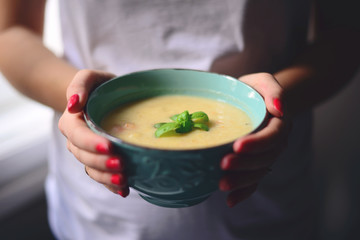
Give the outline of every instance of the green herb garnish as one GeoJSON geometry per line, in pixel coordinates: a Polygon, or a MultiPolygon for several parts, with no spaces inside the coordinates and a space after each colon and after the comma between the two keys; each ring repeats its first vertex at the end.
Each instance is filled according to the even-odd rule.
{"type": "Polygon", "coordinates": [[[173,134],[174,133],[186,133],[191,131],[195,128],[207,131],[210,129],[206,123],[210,121],[206,113],[199,111],[200,112],[195,112],[191,114],[190,115],[188,111],[185,111],[180,114],[177,114],[170,117],[170,119],[174,122],[164,123],[158,123],[153,126],[157,129],[154,136],[159,137],[173,134]]]}

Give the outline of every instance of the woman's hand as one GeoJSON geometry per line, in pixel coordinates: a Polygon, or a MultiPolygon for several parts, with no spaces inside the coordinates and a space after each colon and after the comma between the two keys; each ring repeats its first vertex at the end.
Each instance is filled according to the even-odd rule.
{"type": "Polygon", "coordinates": [[[59,121],[59,128],[63,134],[67,139],[67,148],[80,162],[84,164],[86,173],[94,180],[104,185],[111,191],[125,197],[129,194],[129,188],[127,184],[126,178],[123,172],[123,160],[118,156],[114,156],[111,152],[111,143],[106,139],[96,134],[90,130],[84,120],[82,111],[86,103],[89,92],[100,84],[114,77],[114,75],[106,72],[87,70],[80,70],[69,85],[67,89],[67,95],[68,103],[67,108],[64,112],[59,121]]]}
{"type": "Polygon", "coordinates": [[[268,172],[278,156],[282,151],[286,145],[289,128],[287,119],[284,115],[284,108],[282,104],[282,100],[283,90],[275,78],[271,74],[263,73],[255,73],[257,74],[243,75],[239,80],[251,86],[259,92],[264,97],[267,110],[270,114],[266,127],[255,133],[250,134],[236,140],[233,145],[233,152],[224,156],[221,162],[221,168],[226,171],[219,183],[220,190],[225,191],[230,191],[227,198],[227,203],[229,207],[233,207],[234,205],[250,196],[256,189],[259,182],[268,172]]]}

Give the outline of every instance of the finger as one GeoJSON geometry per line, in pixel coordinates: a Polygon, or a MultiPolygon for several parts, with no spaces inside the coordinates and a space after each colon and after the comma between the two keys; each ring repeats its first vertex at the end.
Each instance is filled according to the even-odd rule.
{"type": "Polygon", "coordinates": [[[58,127],[65,137],[76,147],[89,152],[96,153],[106,154],[110,154],[111,150],[111,146],[110,141],[103,137],[94,133],[94,132],[90,130],[85,122],[81,113],[74,114],[70,114],[65,111],[65,112],[59,120],[58,127]]]}
{"type": "Polygon", "coordinates": [[[273,75],[266,73],[257,73],[245,75],[239,78],[239,80],[251,86],[263,96],[267,109],[273,116],[280,117],[284,116],[284,107],[282,101],[283,89],[273,75]]]}
{"type": "Polygon", "coordinates": [[[279,147],[263,153],[253,155],[251,154],[237,154],[231,153],[224,156],[221,161],[220,165],[222,170],[233,171],[251,171],[270,167],[276,160],[276,159],[283,150],[281,147],[279,147]]]}
{"type": "Polygon", "coordinates": [[[96,169],[100,171],[119,172],[120,172],[124,170],[124,163],[122,158],[118,156],[114,156],[94,153],[88,152],[81,149],[72,144],[69,140],[68,143],[68,148],[71,153],[82,163],[88,167],[96,169]]]}
{"type": "Polygon", "coordinates": [[[87,100],[88,95],[95,87],[108,80],[115,77],[115,75],[110,73],[101,71],[94,70],[90,70],[84,69],[86,70],[81,70],[76,74],[74,78],[68,86],[66,95],[68,100],[68,104],[67,108],[69,112],[74,113],[81,111],[85,105],[87,100]]]}
{"type": "Polygon", "coordinates": [[[277,145],[283,145],[287,138],[288,130],[287,125],[283,118],[272,117],[269,121],[267,126],[259,131],[245,136],[236,140],[233,145],[233,149],[235,153],[256,153],[265,152],[277,145]]]}
{"type": "Polygon", "coordinates": [[[129,195],[130,191],[129,187],[128,186],[120,188],[120,189],[116,187],[114,187],[111,185],[103,185],[112,192],[121,196],[125,198],[126,197],[129,195]]]}
{"type": "Polygon", "coordinates": [[[117,193],[119,189],[118,187],[113,187],[112,185],[108,185],[104,184],[105,187],[112,192],[116,194],[117,194],[117,193]]]}
{"type": "Polygon", "coordinates": [[[86,171],[91,178],[96,181],[102,184],[112,186],[112,188],[119,190],[122,188],[127,187],[127,181],[126,177],[124,173],[112,173],[100,171],[93,168],[91,168],[87,166],[85,166],[86,171]]]}
{"type": "Polygon", "coordinates": [[[229,194],[227,198],[227,204],[230,208],[235,206],[238,203],[246,199],[252,195],[256,190],[257,188],[257,184],[255,184],[245,188],[234,191],[230,193],[229,194]]]}
{"type": "Polygon", "coordinates": [[[238,189],[245,188],[252,185],[257,183],[268,173],[268,169],[260,169],[260,170],[244,172],[229,172],[227,173],[220,179],[219,184],[219,189],[222,191],[232,191],[238,189]]]}
{"type": "Polygon", "coordinates": [[[126,187],[121,188],[117,191],[117,195],[118,194],[125,198],[126,197],[129,195],[130,191],[129,187],[128,186],[126,187]]]}

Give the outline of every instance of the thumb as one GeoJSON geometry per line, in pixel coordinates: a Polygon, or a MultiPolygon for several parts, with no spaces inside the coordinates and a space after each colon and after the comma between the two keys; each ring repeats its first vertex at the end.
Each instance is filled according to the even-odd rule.
{"type": "Polygon", "coordinates": [[[274,116],[278,117],[282,117],[284,114],[284,107],[282,101],[283,89],[273,75],[266,73],[256,73],[252,74],[244,75],[238,79],[252,87],[262,95],[264,99],[268,112],[274,116]]]}
{"type": "Polygon", "coordinates": [[[89,70],[80,70],[74,77],[67,89],[66,95],[68,103],[67,108],[70,113],[76,113],[82,111],[87,101],[88,96],[92,90],[102,83],[110,79],[115,77],[115,75],[107,72],[95,70],[89,70]]]}

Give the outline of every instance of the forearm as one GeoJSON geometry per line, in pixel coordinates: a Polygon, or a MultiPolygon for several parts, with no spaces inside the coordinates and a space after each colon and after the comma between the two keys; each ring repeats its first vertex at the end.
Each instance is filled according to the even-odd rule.
{"type": "Polygon", "coordinates": [[[66,106],[66,90],[67,86],[78,70],[65,61],[56,56],[43,45],[41,36],[26,28],[14,25],[0,33],[0,70],[13,86],[25,95],[58,111],[63,111],[66,106]]]}
{"type": "Polygon", "coordinates": [[[332,32],[324,35],[317,41],[289,67],[279,71],[274,74],[276,78],[284,89],[284,101],[290,114],[295,114],[310,108],[334,95],[342,89],[346,84],[352,78],[359,66],[360,58],[360,49],[358,44],[360,41],[360,33],[347,31],[345,32],[332,32]]]}

